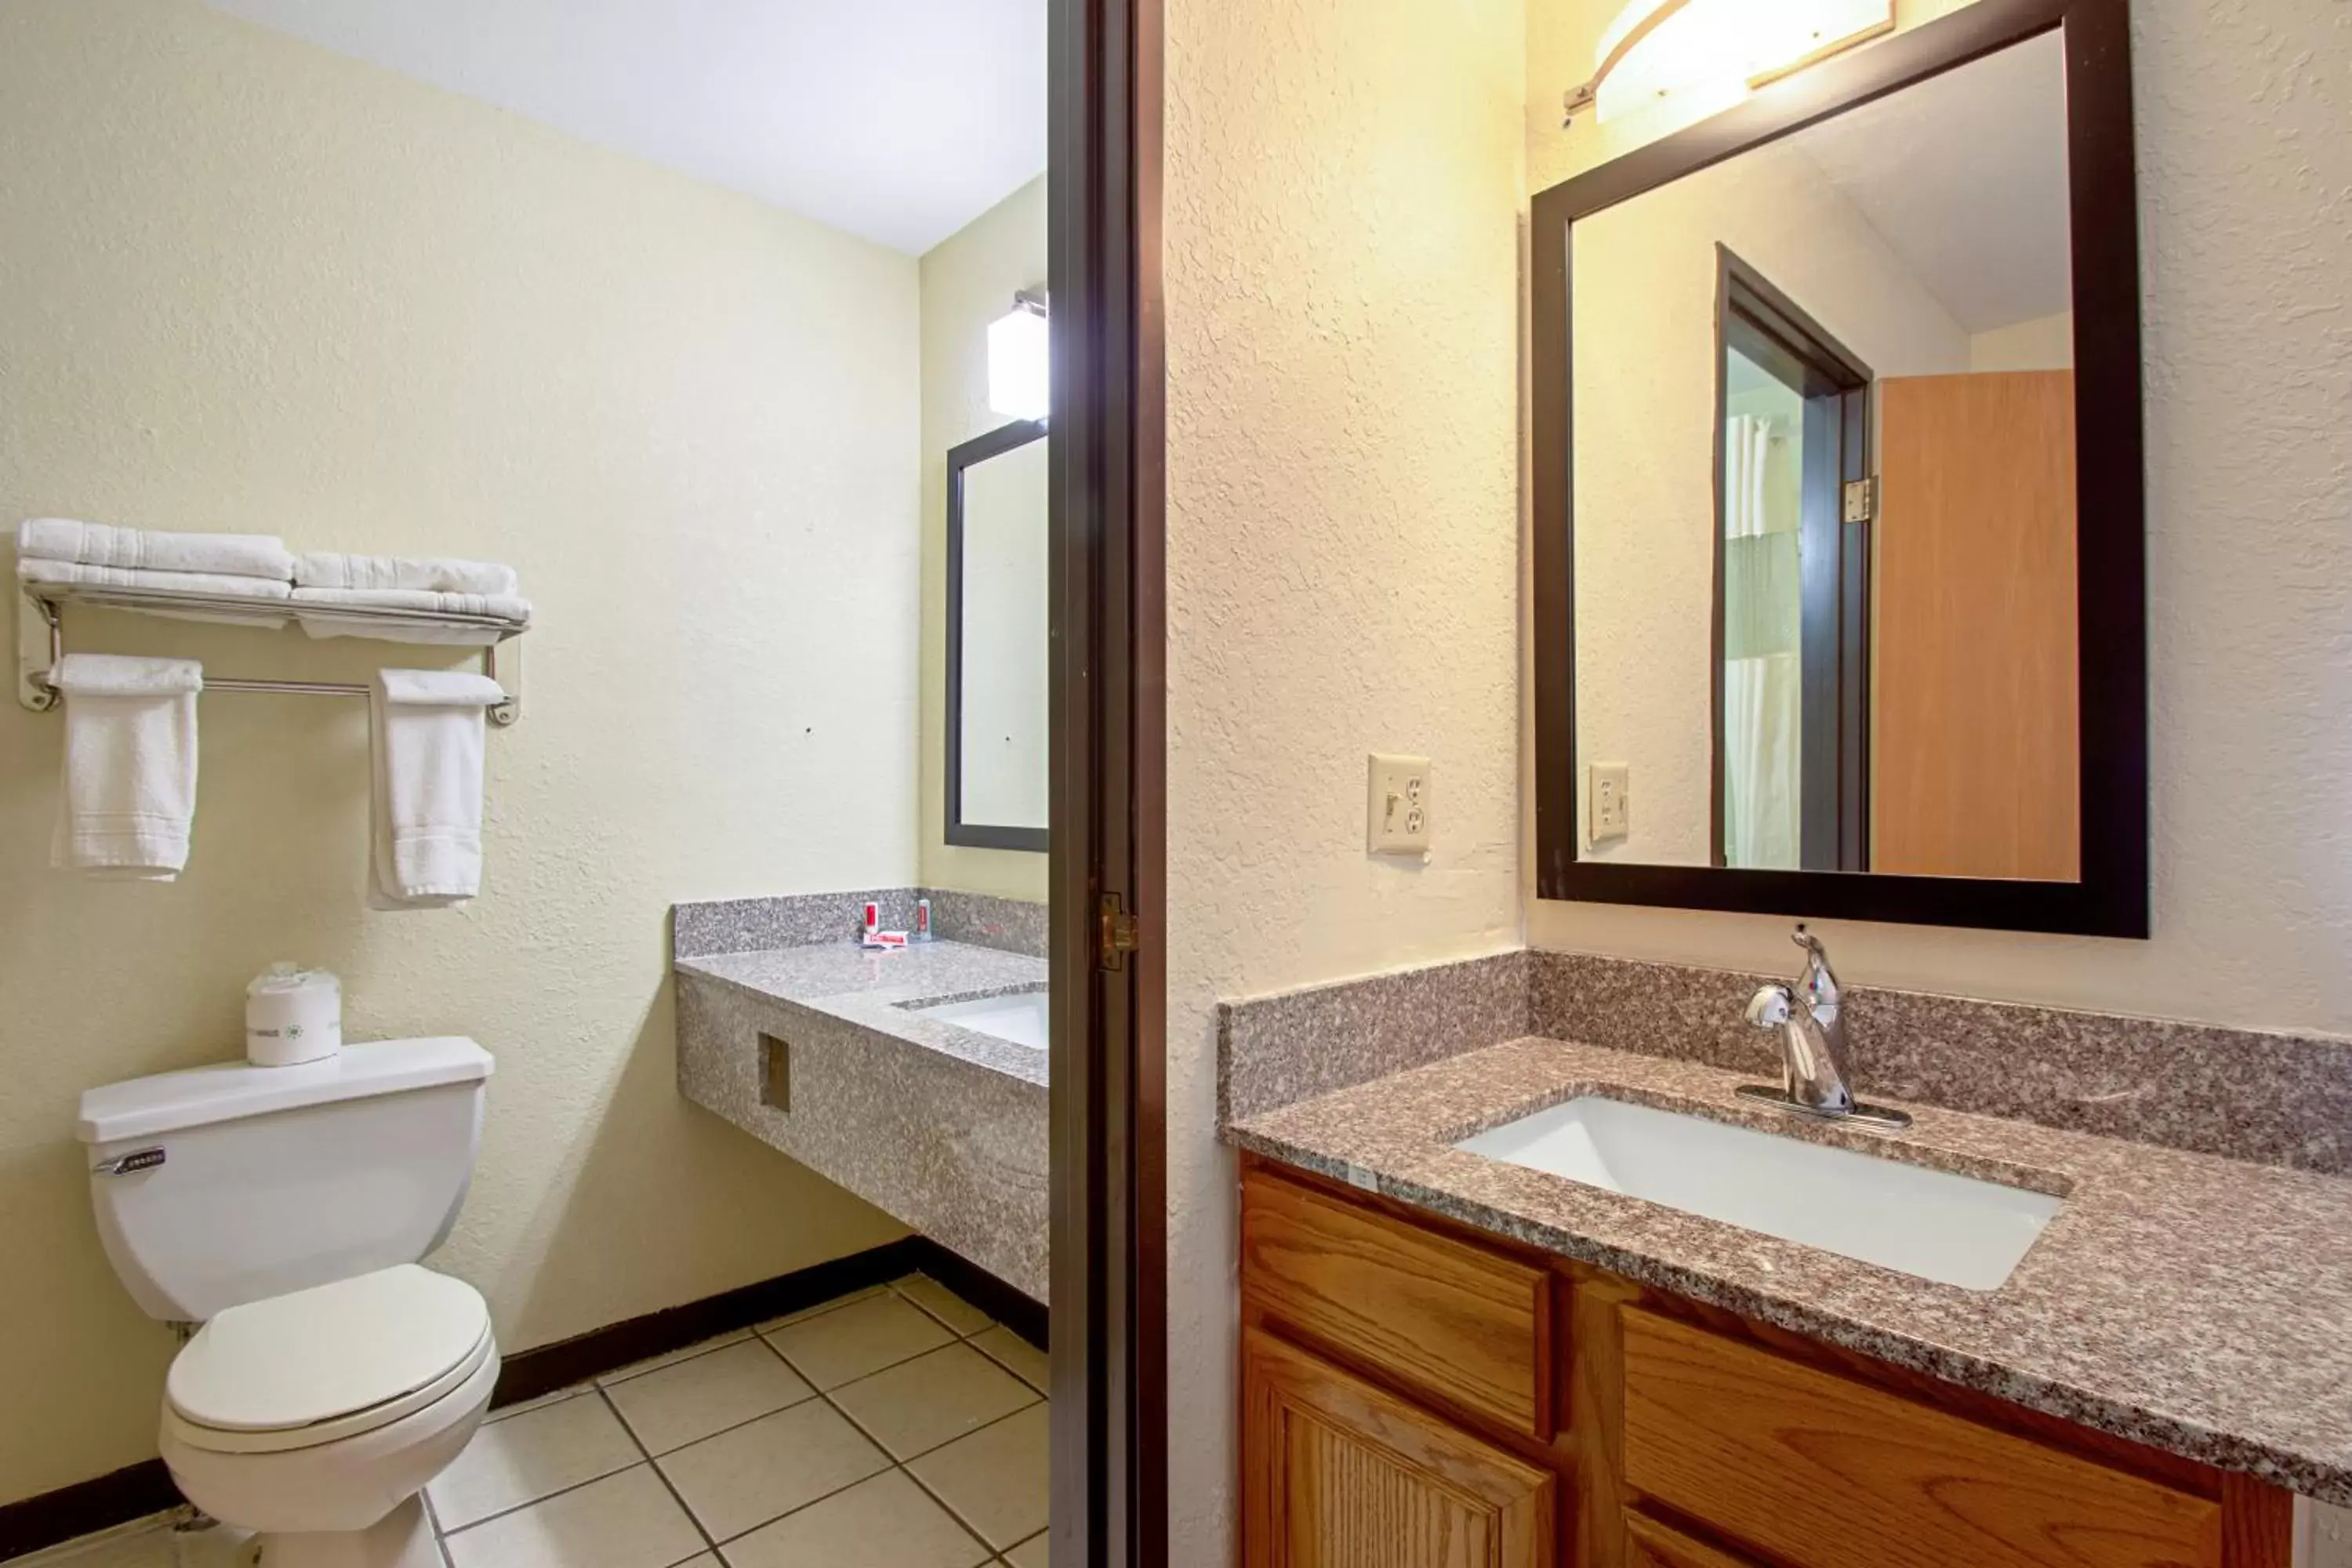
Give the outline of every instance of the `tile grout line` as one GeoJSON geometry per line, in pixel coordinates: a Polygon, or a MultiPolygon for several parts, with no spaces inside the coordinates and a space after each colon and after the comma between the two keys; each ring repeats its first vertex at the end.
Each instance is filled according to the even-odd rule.
{"type": "MultiPolygon", "coordinates": [[[[715,1558],[719,1558],[719,1545],[660,1466],[646,1443],[635,1432],[601,1384],[594,1391],[643,1458],[643,1462],[680,1510],[706,1550],[715,1558]]],[[[686,1562],[701,1552],[697,1552],[678,1561],[686,1562]]]]}
{"type": "MultiPolygon", "coordinates": [[[[693,1556],[707,1551],[724,1567],[723,1547],[895,1470],[900,1473],[984,1550],[977,1568],[993,1568],[1013,1547],[999,1549],[908,1467],[912,1463],[1023,1414],[1049,1398],[1013,1369],[971,1342],[1002,1324],[985,1314],[980,1326],[967,1333],[889,1281],[881,1286],[775,1321],[767,1328],[754,1326],[624,1377],[591,1379],[556,1397],[531,1401],[529,1407],[483,1423],[485,1428],[507,1417],[559,1406],[586,1394],[595,1394],[640,1457],[637,1460],[488,1514],[451,1530],[444,1530],[428,1496],[425,1502],[435,1541],[446,1565],[451,1538],[644,1467],[648,1468],[685,1515],[703,1545],[693,1556]],[[887,1461],[885,1468],[806,1501],[727,1538],[723,1542],[712,1534],[673,1484],[660,1462],[610,1396],[612,1388],[751,1341],[761,1343],[809,1388],[810,1395],[697,1437],[665,1452],[672,1455],[809,1403],[819,1400],[887,1461]],[[834,1390],[820,1388],[768,1337],[771,1331],[817,1319],[883,1295],[909,1306],[950,1335],[948,1342],[873,1368],[838,1385],[842,1389],[956,1345],[969,1347],[1033,1396],[1020,1406],[902,1460],[833,1397],[834,1390]]],[[[1012,1545],[1025,1545],[1036,1532],[1012,1545]]]]}

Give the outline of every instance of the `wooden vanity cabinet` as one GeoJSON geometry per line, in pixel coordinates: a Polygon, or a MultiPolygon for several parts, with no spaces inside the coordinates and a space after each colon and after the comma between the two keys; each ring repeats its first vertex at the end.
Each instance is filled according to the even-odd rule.
{"type": "Polygon", "coordinates": [[[1653,1290],[1271,1163],[1245,1156],[1241,1200],[1244,1568],[2289,1568],[2291,1499],[2283,1491],[1653,1290]]]}

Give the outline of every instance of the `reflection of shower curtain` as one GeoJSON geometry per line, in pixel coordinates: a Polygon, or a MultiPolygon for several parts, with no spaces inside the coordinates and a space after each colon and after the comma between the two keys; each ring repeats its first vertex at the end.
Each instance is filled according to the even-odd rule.
{"type": "Polygon", "coordinates": [[[1797,517],[1773,517],[1767,479],[1772,443],[1770,420],[1740,415],[1726,420],[1724,468],[1725,535],[1723,804],[1725,862],[1733,868],[1794,868],[1800,865],[1800,762],[1801,590],[1799,576],[1797,517]]]}

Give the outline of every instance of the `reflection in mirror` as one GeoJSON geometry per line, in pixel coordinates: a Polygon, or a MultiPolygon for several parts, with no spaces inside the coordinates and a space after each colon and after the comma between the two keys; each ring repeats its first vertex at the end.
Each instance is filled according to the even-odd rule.
{"type": "Polygon", "coordinates": [[[949,454],[949,763],[947,840],[950,844],[1042,851],[1047,847],[1048,805],[1048,578],[1047,442],[1042,423],[1012,424],[957,447],[949,454]]]}
{"type": "Polygon", "coordinates": [[[1927,79],[1577,220],[1570,228],[1575,720],[1580,858],[1649,864],[2074,881],[2080,876],[2074,347],[2063,38],[2054,31],[1927,79]],[[1591,780],[1622,767],[1632,809],[1594,813],[1591,780]]]}

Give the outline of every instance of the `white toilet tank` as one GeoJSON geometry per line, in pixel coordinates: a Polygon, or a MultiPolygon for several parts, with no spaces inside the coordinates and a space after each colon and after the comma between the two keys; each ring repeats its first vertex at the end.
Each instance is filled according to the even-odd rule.
{"type": "Polygon", "coordinates": [[[241,1061],[129,1080],[89,1090],[81,1097],[78,1136],[89,1147],[91,1195],[105,1251],[139,1305],[153,1318],[202,1322],[226,1308],[421,1259],[445,1238],[464,1200],[476,1156],[491,1057],[470,1038],[439,1037],[347,1045],[338,1057],[298,1067],[262,1068],[241,1061]]]}

